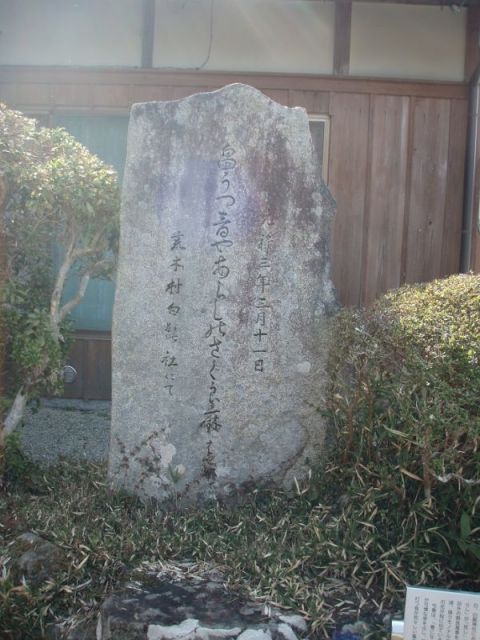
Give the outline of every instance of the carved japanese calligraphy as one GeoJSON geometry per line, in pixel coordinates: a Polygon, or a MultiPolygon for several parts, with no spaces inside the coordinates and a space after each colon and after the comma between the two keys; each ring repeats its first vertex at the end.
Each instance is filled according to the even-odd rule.
{"type": "Polygon", "coordinates": [[[110,474],[116,484],[141,495],[167,499],[175,493],[179,501],[236,500],[253,485],[277,483],[286,486],[308,473],[309,462],[321,455],[326,428],[316,407],[321,406],[327,348],[327,319],[336,306],[329,274],[329,225],[334,203],[321,179],[312,145],[305,111],[280,106],[249,86],[233,85],[216,92],[196,95],[180,101],[134,105],[131,115],[122,207],[120,253],[113,330],[113,393],[110,474]],[[142,454],[125,463],[125,451],[136,451],[141,444],[142,454]],[[147,464],[149,449],[155,457],[155,464],[147,464]]]}

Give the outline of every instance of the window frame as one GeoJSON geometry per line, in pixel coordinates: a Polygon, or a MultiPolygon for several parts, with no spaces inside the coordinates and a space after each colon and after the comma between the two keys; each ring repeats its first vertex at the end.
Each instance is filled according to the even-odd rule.
{"type": "Polygon", "coordinates": [[[324,132],[322,160],[322,177],[325,183],[328,184],[329,168],[330,135],[331,117],[327,114],[315,114],[307,113],[309,123],[322,122],[324,123],[324,132]]]}

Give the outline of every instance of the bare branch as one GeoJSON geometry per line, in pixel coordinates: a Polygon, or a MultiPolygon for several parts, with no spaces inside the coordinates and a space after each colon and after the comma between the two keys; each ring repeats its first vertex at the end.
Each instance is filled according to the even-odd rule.
{"type": "Polygon", "coordinates": [[[58,272],[57,277],[51,298],[50,309],[50,319],[53,331],[57,333],[59,321],[59,311],[61,298],[63,291],[66,278],[74,262],[74,247],[75,241],[73,233],[62,264],[58,272]]]}
{"type": "Polygon", "coordinates": [[[59,321],[61,322],[66,316],[83,298],[90,279],[94,277],[106,267],[111,265],[111,260],[102,260],[91,266],[82,276],[76,295],[61,308],[59,312],[59,321]]]}
{"type": "Polygon", "coordinates": [[[13,403],[8,412],[3,424],[3,428],[0,431],[0,445],[4,439],[4,438],[12,433],[21,420],[24,414],[26,405],[28,398],[28,393],[25,386],[21,386],[17,393],[13,403]]]}
{"type": "Polygon", "coordinates": [[[58,321],[61,322],[72,309],[77,305],[78,305],[83,298],[91,276],[89,271],[82,275],[76,295],[66,303],[62,307],[59,311],[58,316],[58,321]]]}
{"type": "Polygon", "coordinates": [[[89,269],[90,276],[93,277],[97,276],[103,269],[108,267],[112,267],[113,261],[109,259],[105,259],[97,262],[89,269]]]}
{"type": "Polygon", "coordinates": [[[75,260],[92,255],[93,255],[99,251],[99,249],[97,246],[103,234],[103,229],[100,229],[95,235],[90,243],[90,249],[78,249],[73,252],[73,259],[75,260]]]}

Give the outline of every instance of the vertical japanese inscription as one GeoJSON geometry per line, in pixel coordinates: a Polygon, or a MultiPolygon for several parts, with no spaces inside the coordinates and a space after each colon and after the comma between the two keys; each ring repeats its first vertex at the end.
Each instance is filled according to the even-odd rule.
{"type": "Polygon", "coordinates": [[[325,376],[325,344],[329,338],[327,317],[335,306],[325,250],[332,204],[327,192],[320,186],[305,113],[276,104],[255,89],[236,84],[220,90],[192,96],[180,101],[136,105],[132,112],[122,206],[122,227],[114,328],[112,444],[110,451],[110,473],[117,484],[140,495],[169,501],[174,492],[185,506],[203,503],[215,497],[233,503],[244,495],[251,483],[286,486],[308,474],[307,460],[315,460],[322,450],[326,429],[313,408],[321,403],[325,376]],[[122,467],[126,447],[135,454],[128,468],[122,467]],[[177,480],[177,469],[185,470],[177,480]]]}
{"type": "Polygon", "coordinates": [[[255,273],[254,292],[253,327],[252,330],[252,351],[254,358],[254,371],[264,373],[268,353],[272,306],[273,301],[271,296],[272,278],[271,251],[272,233],[266,229],[269,224],[268,220],[264,220],[259,238],[257,244],[257,250],[256,254],[257,260],[255,273]]]}
{"type": "Polygon", "coordinates": [[[208,435],[207,450],[203,460],[203,471],[208,480],[213,482],[216,476],[212,434],[222,429],[222,404],[219,388],[222,378],[222,345],[228,334],[228,325],[226,311],[228,300],[226,285],[230,276],[229,254],[234,244],[231,235],[231,225],[234,218],[236,201],[233,182],[235,169],[237,165],[234,148],[228,142],[222,148],[220,157],[217,162],[218,175],[215,202],[215,213],[210,232],[210,246],[214,251],[211,274],[213,279],[213,298],[208,327],[204,335],[208,350],[208,372],[209,392],[207,404],[200,426],[208,435]]]}
{"type": "Polygon", "coordinates": [[[165,287],[165,292],[167,295],[167,309],[168,319],[164,326],[164,333],[166,340],[170,342],[171,346],[166,350],[161,359],[161,362],[164,368],[164,376],[165,382],[164,387],[167,391],[169,396],[173,396],[176,377],[176,367],[178,367],[178,363],[175,351],[175,345],[179,338],[176,324],[176,320],[181,310],[179,303],[179,295],[181,290],[184,285],[183,277],[184,265],[182,261],[182,253],[186,248],[183,243],[184,233],[177,231],[170,236],[170,248],[171,256],[168,267],[170,280],[165,287]]]}

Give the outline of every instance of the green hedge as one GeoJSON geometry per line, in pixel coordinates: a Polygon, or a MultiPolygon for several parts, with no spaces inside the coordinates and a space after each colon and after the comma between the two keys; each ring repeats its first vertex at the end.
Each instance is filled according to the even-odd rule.
{"type": "Polygon", "coordinates": [[[459,275],[422,285],[407,286],[386,295],[367,311],[343,312],[336,323],[335,349],[330,360],[331,381],[327,408],[338,436],[327,471],[326,482],[338,488],[344,526],[341,530],[342,546],[347,549],[351,541],[351,554],[356,556],[364,579],[376,585],[381,578],[395,590],[402,590],[404,582],[434,585],[455,585],[461,588],[479,588],[480,564],[480,275],[459,275]]]}

